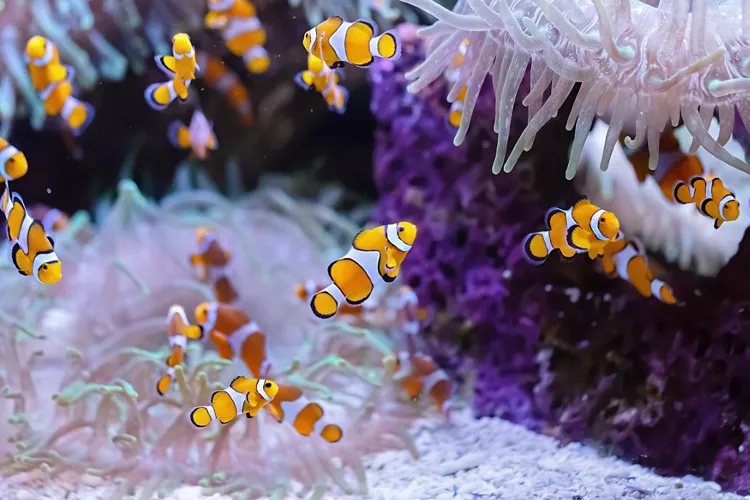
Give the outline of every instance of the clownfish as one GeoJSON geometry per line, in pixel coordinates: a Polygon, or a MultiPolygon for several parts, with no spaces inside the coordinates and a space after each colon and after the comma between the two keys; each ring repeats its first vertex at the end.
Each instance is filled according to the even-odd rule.
{"type": "Polygon", "coordinates": [[[201,111],[196,110],[193,114],[189,127],[185,125],[182,121],[176,120],[169,125],[167,134],[170,144],[177,149],[191,149],[194,155],[202,160],[206,158],[208,149],[213,150],[217,149],[218,143],[215,135],[212,129],[212,125],[201,111]]]}
{"type": "Polygon", "coordinates": [[[6,189],[0,199],[0,204],[7,221],[7,233],[9,241],[14,243],[11,252],[11,257],[14,265],[20,274],[25,276],[32,275],[41,283],[50,285],[59,282],[62,277],[62,265],[54,250],[54,240],[46,234],[41,222],[32,218],[28,212],[19,193],[11,192],[6,183],[6,189]]]}
{"type": "Polygon", "coordinates": [[[270,57],[264,46],[266,42],[266,32],[256,15],[256,8],[249,0],[208,0],[208,12],[204,19],[205,27],[209,29],[216,29],[220,30],[226,46],[231,53],[242,58],[249,72],[257,74],[266,72],[270,65],[270,57]]]}
{"type": "Polygon", "coordinates": [[[346,62],[363,68],[373,63],[375,57],[395,60],[401,56],[401,41],[395,31],[388,31],[376,37],[376,26],[370,21],[361,19],[354,22],[346,22],[339,16],[333,16],[306,32],[303,38],[303,46],[308,53],[322,58],[325,63],[332,69],[343,67],[346,62]]]}
{"type": "Polygon", "coordinates": [[[157,382],[156,389],[159,395],[163,396],[169,388],[174,374],[174,368],[182,363],[183,361],[188,339],[195,340],[200,340],[203,336],[203,332],[201,328],[190,324],[187,319],[184,309],[178,305],[174,305],[170,307],[167,316],[167,331],[170,353],[166,360],[167,371],[157,382]]]}
{"type": "MultiPolygon", "coordinates": [[[[464,103],[468,87],[464,86],[459,92],[454,102],[451,104],[448,117],[448,122],[451,127],[458,128],[462,119],[464,103]]],[[[467,51],[469,43],[469,39],[464,39],[459,46],[458,53],[454,61],[454,67],[447,71],[445,77],[450,84],[454,84],[458,79],[460,75],[460,69],[467,51]]]]}
{"type": "Polygon", "coordinates": [[[453,384],[444,371],[440,369],[431,357],[421,353],[410,354],[406,352],[400,352],[397,356],[391,355],[383,359],[384,366],[389,370],[394,380],[412,401],[416,401],[423,397],[431,398],[439,414],[447,416],[452,404],[451,399],[453,384]]]}
{"type": "Polygon", "coordinates": [[[417,235],[416,225],[404,221],[361,231],[356,235],[349,251],[342,257],[331,264],[328,268],[328,273],[332,283],[312,297],[310,304],[312,311],[318,318],[325,319],[333,317],[344,300],[351,305],[360,305],[368,299],[375,289],[394,281],[398,276],[403,261],[412,247],[417,235]]]}
{"type": "Polygon", "coordinates": [[[252,379],[242,376],[237,376],[226,389],[214,392],[211,397],[210,406],[202,406],[194,408],[189,416],[191,423],[197,427],[206,427],[216,418],[223,424],[228,424],[241,414],[245,414],[247,418],[253,418],[276,397],[279,389],[277,384],[271,380],[261,379],[252,379]]]}
{"type": "Polygon", "coordinates": [[[427,310],[419,305],[419,300],[414,290],[408,286],[402,286],[399,290],[398,294],[390,298],[389,305],[396,313],[400,330],[408,336],[416,336],[419,332],[421,324],[427,317],[427,310]]]}
{"type": "MultiPolygon", "coordinates": [[[[725,222],[736,220],[739,216],[739,203],[733,193],[725,187],[722,181],[705,170],[699,158],[693,155],[687,155],[682,152],[678,141],[673,132],[661,134],[659,145],[660,151],[656,158],[651,158],[646,146],[634,151],[624,146],[623,149],[632,165],[639,181],[643,182],[648,175],[654,176],[666,199],[682,204],[695,204],[698,211],[705,216],[714,219],[714,226],[717,230],[725,222]]],[[[620,142],[624,145],[624,136],[620,136],[620,142]]]]}
{"type": "Polygon", "coordinates": [[[10,144],[4,138],[0,137],[0,182],[4,182],[7,180],[16,180],[26,175],[28,168],[28,163],[25,154],[10,144]]]}
{"type": "Polygon", "coordinates": [[[178,33],[172,37],[172,56],[155,56],[154,59],[159,69],[171,79],[167,82],[150,84],[146,89],[144,95],[147,104],[153,109],[160,111],[165,109],[178,97],[183,101],[187,100],[190,84],[196,77],[195,73],[200,69],[196,61],[195,50],[188,35],[184,33],[178,33]]]}
{"type": "Polygon", "coordinates": [[[661,280],[655,279],[649,267],[645,252],[637,242],[625,240],[621,232],[616,239],[605,246],[602,262],[604,273],[610,276],[620,275],[619,277],[631,283],[641,295],[648,297],[652,296],[667,304],[675,304],[676,300],[672,289],[661,280]]]}
{"type": "Polygon", "coordinates": [[[216,89],[226,97],[230,105],[238,114],[243,125],[250,126],[254,121],[252,104],[249,96],[249,92],[236,73],[232,71],[218,58],[205,51],[199,51],[196,56],[196,60],[199,64],[200,72],[196,75],[202,79],[207,87],[216,89]]]}
{"type": "MultiPolygon", "coordinates": [[[[266,357],[266,337],[257,324],[238,308],[215,302],[206,302],[197,306],[195,310],[196,320],[215,346],[220,357],[230,360],[238,358],[242,360],[252,374],[258,378],[269,376],[271,367],[266,357]]],[[[317,403],[309,401],[298,387],[280,384],[275,398],[266,408],[278,422],[283,422],[288,414],[295,430],[301,435],[308,436],[315,432],[329,442],[333,443],[339,441],[343,435],[342,429],[336,424],[326,422],[324,409],[317,403]]]]}
{"type": "Polygon", "coordinates": [[[700,213],[714,220],[714,228],[719,229],[724,222],[737,220],[739,216],[740,205],[734,194],[725,187],[721,179],[715,177],[709,180],[703,177],[693,177],[688,184],[680,181],[675,184],[674,191],[674,200],[681,204],[694,204],[700,213]]]}
{"type": "Polygon", "coordinates": [[[190,264],[199,269],[201,282],[211,285],[218,301],[224,303],[231,303],[238,299],[238,295],[227,274],[227,267],[231,258],[231,253],[223,249],[215,235],[205,228],[199,228],[196,233],[196,240],[198,247],[198,252],[190,256],[190,264]]]}
{"type": "Polygon", "coordinates": [[[582,199],[571,208],[567,210],[553,208],[548,211],[546,217],[548,230],[527,235],[522,242],[525,257],[531,263],[537,265],[545,262],[550,253],[555,249],[559,250],[564,260],[571,260],[576,254],[587,252],[591,259],[601,256],[603,248],[606,244],[615,239],[619,231],[619,221],[615,214],[604,210],[592,204],[586,199],[582,199]]]}
{"type": "Polygon", "coordinates": [[[349,97],[348,90],[338,85],[340,80],[340,76],[338,72],[327,67],[319,57],[309,54],[308,57],[308,69],[297,74],[294,79],[295,83],[301,88],[309,91],[314,89],[322,94],[328,105],[330,110],[334,111],[341,115],[345,112],[349,97]]]}
{"type": "Polygon", "coordinates": [[[73,135],[78,136],[82,134],[94,118],[95,111],[92,105],[73,97],[73,87],[72,83],[74,76],[73,68],[60,64],[59,52],[52,42],[40,36],[34,36],[27,42],[26,49],[27,70],[31,78],[33,87],[38,93],[44,104],[46,115],[52,117],[61,116],[73,135]]]}

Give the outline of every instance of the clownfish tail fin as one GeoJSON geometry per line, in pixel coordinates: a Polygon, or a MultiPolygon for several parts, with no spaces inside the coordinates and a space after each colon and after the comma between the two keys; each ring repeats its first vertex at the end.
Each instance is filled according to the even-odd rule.
{"type": "Polygon", "coordinates": [[[372,54],[375,56],[387,59],[397,59],[400,57],[402,49],[402,44],[398,35],[393,31],[388,31],[380,35],[372,38],[370,44],[372,54]]]}
{"type": "Polygon", "coordinates": [[[160,396],[164,396],[168,390],[170,386],[172,381],[172,377],[171,373],[166,373],[157,381],[156,388],[157,392],[160,396]]]}
{"type": "Polygon", "coordinates": [[[144,92],[144,97],[148,105],[154,110],[161,111],[167,108],[177,96],[177,94],[174,88],[174,82],[170,81],[165,83],[155,83],[148,86],[144,92]]]}
{"type": "Polygon", "coordinates": [[[189,416],[191,423],[195,426],[200,428],[208,426],[216,417],[215,412],[212,406],[201,406],[193,409],[189,416]]]}
{"type": "Polygon", "coordinates": [[[167,133],[167,138],[169,142],[174,148],[179,149],[184,149],[183,145],[180,142],[179,137],[181,129],[186,128],[185,124],[179,120],[175,120],[168,126],[167,133]]]}
{"type": "Polygon", "coordinates": [[[330,286],[314,295],[311,300],[310,305],[313,312],[318,318],[325,319],[333,317],[336,313],[339,307],[339,303],[329,289],[336,285],[330,285],[330,286]]]}
{"type": "Polygon", "coordinates": [[[673,191],[673,196],[676,202],[682,204],[687,204],[693,202],[693,196],[691,193],[691,188],[685,183],[679,180],[675,185],[673,191]]]}
{"type": "Polygon", "coordinates": [[[548,233],[542,232],[535,232],[527,235],[522,242],[523,253],[526,260],[533,265],[539,265],[545,262],[552,249],[548,243],[548,233]]]}

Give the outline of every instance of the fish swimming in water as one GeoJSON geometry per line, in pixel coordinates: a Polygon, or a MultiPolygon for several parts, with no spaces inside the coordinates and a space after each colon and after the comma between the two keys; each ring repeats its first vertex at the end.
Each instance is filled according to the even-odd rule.
{"type": "MultiPolygon", "coordinates": [[[[651,158],[646,146],[633,150],[623,147],[639,181],[643,182],[648,175],[652,176],[658,183],[666,199],[682,204],[694,204],[701,214],[714,220],[714,226],[717,230],[725,222],[736,220],[739,216],[740,208],[739,203],[733,193],[724,185],[723,181],[705,169],[697,156],[683,153],[673,131],[660,135],[660,151],[657,157],[651,158]]],[[[621,135],[620,141],[623,145],[625,140],[621,135]]]]}
{"type": "Polygon", "coordinates": [[[714,228],[719,229],[724,222],[737,220],[739,216],[740,205],[734,194],[728,190],[720,179],[715,177],[708,180],[703,177],[693,177],[688,184],[680,181],[675,184],[674,191],[674,198],[677,203],[684,204],[694,204],[700,213],[714,220],[714,228]]]}
{"type": "Polygon", "coordinates": [[[27,71],[31,78],[32,85],[44,103],[45,113],[52,117],[61,116],[64,122],[73,135],[78,136],[84,132],[94,118],[95,111],[92,105],[73,97],[73,83],[74,73],[71,67],[60,64],[59,51],[52,42],[41,36],[34,36],[27,42],[26,51],[27,71]]]}
{"type": "Polygon", "coordinates": [[[256,14],[255,6],[248,0],[208,0],[208,13],[203,20],[207,29],[220,30],[226,46],[231,53],[242,58],[249,73],[259,74],[266,72],[270,66],[270,57],[264,46],[266,42],[266,32],[256,14]]]}
{"type": "Polygon", "coordinates": [[[349,251],[342,257],[333,262],[328,268],[328,273],[332,283],[312,297],[310,304],[312,311],[318,318],[325,319],[333,317],[344,300],[351,305],[362,305],[375,290],[393,281],[398,277],[402,263],[411,249],[417,235],[417,227],[409,222],[403,221],[360,231],[355,237],[349,251]]]}
{"type": "MultiPolygon", "coordinates": [[[[464,86],[459,92],[455,100],[450,106],[448,118],[448,124],[454,128],[458,128],[462,119],[464,103],[468,87],[464,86]]],[[[465,38],[459,46],[457,55],[451,68],[447,71],[445,77],[451,86],[458,80],[465,55],[468,49],[469,40],[465,38]]]]}
{"type": "Polygon", "coordinates": [[[62,277],[62,265],[55,252],[53,239],[46,234],[41,222],[32,218],[19,194],[11,191],[8,183],[0,199],[0,205],[7,221],[7,230],[8,240],[13,243],[11,254],[12,261],[19,273],[25,276],[33,276],[40,282],[48,285],[58,283],[62,277]]]}
{"type": "Polygon", "coordinates": [[[345,112],[349,97],[349,93],[346,89],[339,85],[340,79],[340,75],[337,70],[332,70],[326,66],[320,58],[310,54],[308,56],[308,69],[298,73],[294,79],[295,83],[301,88],[308,91],[313,89],[322,94],[328,105],[330,110],[334,111],[342,115],[345,112]]]}
{"type": "Polygon", "coordinates": [[[171,79],[167,82],[150,84],[145,90],[144,97],[148,105],[153,109],[160,111],[165,109],[178,97],[183,101],[187,100],[190,84],[196,77],[196,72],[200,69],[196,61],[195,50],[188,35],[184,33],[178,33],[172,37],[172,56],[154,56],[158,68],[171,79]]]}
{"type": "Polygon", "coordinates": [[[279,389],[276,383],[270,380],[249,378],[242,376],[237,376],[226,389],[214,392],[211,397],[211,406],[202,406],[194,408],[189,416],[191,423],[197,427],[206,427],[216,418],[223,424],[228,424],[241,414],[245,414],[247,418],[253,418],[276,397],[279,389]]]}
{"type": "Polygon", "coordinates": [[[663,281],[655,279],[649,267],[645,252],[636,240],[626,240],[621,232],[616,239],[605,246],[602,261],[604,273],[610,276],[617,276],[631,283],[641,295],[648,297],[652,296],[667,304],[675,304],[676,300],[672,289],[663,281]]]}
{"type": "Polygon", "coordinates": [[[191,149],[194,155],[201,159],[206,159],[207,155],[207,150],[215,150],[219,146],[215,135],[212,129],[212,125],[201,111],[196,110],[193,114],[189,127],[179,120],[173,122],[169,125],[167,134],[170,144],[177,149],[191,149]]]}
{"type": "Polygon", "coordinates": [[[196,60],[200,69],[196,76],[202,79],[207,87],[216,89],[225,96],[230,106],[240,116],[240,120],[243,126],[250,126],[254,121],[252,104],[247,87],[243,84],[239,76],[225,65],[222,60],[205,51],[198,51],[196,55],[196,60]]]}
{"type": "Polygon", "coordinates": [[[453,384],[444,371],[440,369],[431,357],[421,353],[410,354],[406,352],[400,352],[397,356],[391,355],[384,358],[383,363],[393,379],[407,395],[410,400],[415,401],[428,396],[432,401],[438,413],[446,417],[452,405],[451,399],[453,384]]]}
{"type": "Polygon", "coordinates": [[[591,259],[601,256],[603,247],[617,236],[619,229],[619,221],[615,214],[604,210],[590,203],[587,199],[583,199],[567,210],[553,208],[548,211],[546,217],[548,230],[529,234],[523,239],[522,246],[526,259],[531,263],[537,265],[545,262],[550,253],[555,249],[559,250],[564,260],[571,260],[576,254],[587,252],[591,259]]]}
{"type": "Polygon", "coordinates": [[[167,331],[170,353],[166,360],[167,371],[158,379],[156,387],[157,392],[161,397],[166,393],[170,386],[174,375],[174,368],[183,362],[188,340],[199,340],[203,337],[203,332],[201,328],[190,324],[182,307],[178,305],[174,305],[170,307],[167,316],[167,331]]]}
{"type": "MultiPolygon", "coordinates": [[[[308,280],[297,285],[295,289],[295,294],[301,301],[309,302],[315,294],[325,289],[327,285],[323,283],[319,283],[312,280],[308,280]]],[[[346,303],[342,303],[339,308],[338,313],[344,315],[361,316],[365,309],[360,306],[353,306],[346,303]]]]}
{"type": "MultiPolygon", "coordinates": [[[[220,357],[230,360],[240,358],[256,378],[270,377],[271,366],[266,356],[266,337],[258,325],[243,312],[235,307],[214,302],[206,302],[197,306],[195,312],[196,320],[214,344],[220,357]]],[[[325,413],[320,404],[312,402],[305,397],[300,389],[294,386],[280,384],[276,396],[266,409],[276,420],[282,423],[288,417],[297,433],[308,436],[315,432],[319,434],[327,441],[333,443],[339,441],[343,435],[342,429],[336,424],[328,422],[325,418],[325,413]]]]}
{"type": "Polygon", "coordinates": [[[4,138],[0,137],[0,182],[4,182],[7,180],[16,180],[26,175],[28,168],[28,164],[26,156],[20,151],[9,143],[4,138]]]}
{"type": "Polygon", "coordinates": [[[198,252],[190,256],[190,264],[199,269],[201,282],[211,285],[218,301],[228,304],[238,300],[238,294],[227,275],[227,267],[231,258],[231,253],[223,249],[215,235],[206,228],[198,228],[196,235],[198,247],[198,252]]]}
{"type": "Polygon", "coordinates": [[[333,16],[306,32],[303,38],[303,46],[308,53],[322,58],[329,68],[334,69],[342,67],[347,63],[362,67],[370,66],[376,57],[395,60],[401,56],[401,42],[395,31],[388,31],[377,37],[375,24],[371,21],[362,19],[352,22],[347,22],[338,16],[333,16]]]}

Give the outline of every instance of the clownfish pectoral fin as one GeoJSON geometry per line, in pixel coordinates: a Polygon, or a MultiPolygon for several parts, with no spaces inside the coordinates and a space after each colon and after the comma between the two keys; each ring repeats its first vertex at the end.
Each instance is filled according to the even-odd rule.
{"type": "Polygon", "coordinates": [[[247,395],[247,402],[253,407],[257,407],[259,403],[257,398],[255,394],[251,392],[250,391],[247,395]]]}
{"type": "Polygon", "coordinates": [[[715,219],[714,223],[714,227],[715,229],[719,229],[723,223],[724,221],[720,219],[715,219]]]}
{"type": "Polygon", "coordinates": [[[341,100],[339,105],[333,105],[333,111],[338,114],[343,115],[346,111],[349,98],[349,94],[348,90],[342,87],[339,87],[339,91],[341,92],[341,100]]]}
{"type": "Polygon", "coordinates": [[[249,413],[245,413],[246,418],[251,419],[254,417],[249,413]]]}
{"type": "Polygon", "coordinates": [[[176,59],[172,56],[158,56],[157,54],[154,58],[158,68],[169,77],[173,77],[176,73],[176,59]]]}
{"type": "Polygon", "coordinates": [[[12,249],[11,254],[11,258],[14,265],[19,273],[24,276],[28,276],[28,273],[23,270],[21,266],[21,262],[27,262],[28,258],[23,252],[21,248],[19,243],[15,243],[12,249]]]}
{"type": "Polygon", "coordinates": [[[184,328],[183,334],[189,339],[194,340],[198,340],[202,339],[204,334],[202,326],[198,325],[192,325],[184,328]]]}
{"type": "Polygon", "coordinates": [[[203,264],[203,256],[200,254],[191,254],[190,257],[190,264],[193,266],[197,266],[203,264]]]}
{"type": "Polygon", "coordinates": [[[567,234],[567,241],[570,246],[575,249],[582,250],[587,250],[590,246],[589,239],[586,231],[581,227],[576,225],[569,230],[567,234]]]}
{"type": "Polygon", "coordinates": [[[309,91],[314,89],[314,85],[312,81],[312,77],[311,72],[306,70],[297,73],[294,78],[294,83],[298,86],[304,90],[309,91]]]}

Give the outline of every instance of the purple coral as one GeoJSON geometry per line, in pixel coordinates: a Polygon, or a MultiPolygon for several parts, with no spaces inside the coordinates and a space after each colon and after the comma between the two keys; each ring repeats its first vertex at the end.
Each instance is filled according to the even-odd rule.
{"type": "MultiPolygon", "coordinates": [[[[418,63],[423,55],[422,43],[405,36],[403,55],[398,62],[379,61],[369,73],[374,88],[371,107],[378,124],[375,137],[374,176],[381,198],[377,213],[378,222],[407,219],[419,225],[419,236],[404,268],[404,280],[415,289],[420,299],[429,309],[428,329],[435,338],[463,338],[469,343],[480,338],[489,348],[488,355],[480,359],[476,383],[476,405],[481,415],[500,415],[518,422],[533,424],[531,389],[536,371],[535,353],[539,330],[535,318],[538,308],[527,295],[519,292],[526,287],[526,274],[516,272],[523,264],[518,244],[524,234],[540,225],[546,208],[536,201],[533,191],[524,184],[525,172],[520,168],[511,175],[491,176],[485,167],[494,157],[496,137],[492,130],[494,118],[494,99],[489,79],[479,96],[469,132],[460,148],[453,145],[453,132],[446,123],[448,86],[444,84],[432,85],[417,95],[407,93],[403,72],[418,63]]],[[[518,104],[513,116],[514,125],[523,125],[526,117],[518,104]]],[[[522,92],[528,91],[528,81],[524,81],[522,92]]]]}

